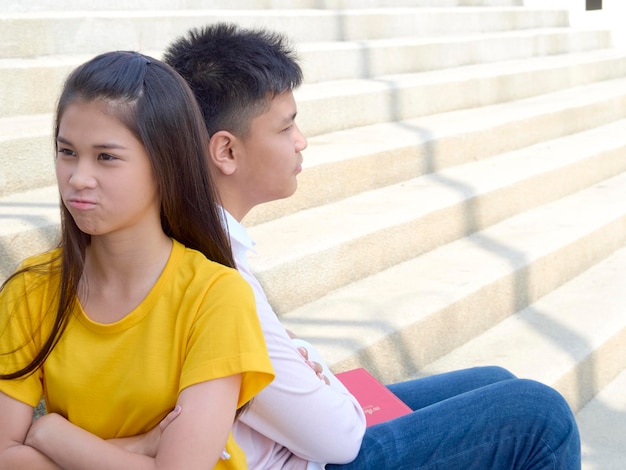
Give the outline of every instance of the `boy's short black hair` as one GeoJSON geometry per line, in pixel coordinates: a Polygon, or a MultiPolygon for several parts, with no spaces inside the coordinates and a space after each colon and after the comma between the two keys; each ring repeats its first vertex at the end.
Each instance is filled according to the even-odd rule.
{"type": "Polygon", "coordinates": [[[246,136],[253,118],[261,114],[268,108],[270,100],[274,96],[298,87],[303,80],[302,71],[298,64],[295,53],[284,36],[272,31],[242,28],[234,24],[219,23],[191,30],[185,35],[175,40],[164,53],[164,61],[173,67],[190,85],[200,106],[209,135],[221,130],[227,130],[242,137],[246,136]]]}

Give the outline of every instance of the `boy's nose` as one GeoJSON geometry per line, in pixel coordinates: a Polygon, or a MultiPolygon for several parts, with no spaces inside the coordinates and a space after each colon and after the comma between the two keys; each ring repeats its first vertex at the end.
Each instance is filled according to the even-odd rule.
{"type": "Polygon", "coordinates": [[[300,152],[304,150],[308,145],[307,139],[297,126],[296,127],[297,136],[296,139],[296,148],[297,152],[300,152]]]}

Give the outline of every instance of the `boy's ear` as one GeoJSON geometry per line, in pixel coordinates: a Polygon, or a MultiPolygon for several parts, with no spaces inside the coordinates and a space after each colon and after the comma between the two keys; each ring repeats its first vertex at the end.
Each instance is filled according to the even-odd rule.
{"type": "Polygon", "coordinates": [[[222,173],[227,176],[232,174],[235,172],[237,164],[233,149],[233,147],[237,139],[234,135],[227,131],[222,130],[213,134],[209,141],[209,154],[212,164],[222,173]]]}

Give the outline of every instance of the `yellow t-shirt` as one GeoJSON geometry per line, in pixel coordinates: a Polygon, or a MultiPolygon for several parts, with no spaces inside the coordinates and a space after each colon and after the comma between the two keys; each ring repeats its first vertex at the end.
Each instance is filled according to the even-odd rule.
{"type": "MultiPolygon", "coordinates": [[[[243,377],[239,400],[240,407],[273,380],[273,372],[256,313],[253,292],[237,271],[207,260],[203,255],[174,241],[170,257],[161,275],[143,302],[120,321],[110,324],[101,324],[90,321],[78,303],[62,337],[41,368],[28,377],[14,380],[0,380],[0,391],[34,407],[44,395],[48,411],[59,413],[78,426],[104,439],[133,436],[151,430],[174,407],[180,391],[193,384],[240,373],[243,377]]],[[[27,363],[40,349],[55,316],[58,299],[59,274],[45,275],[29,272],[12,280],[0,294],[0,354],[15,350],[14,354],[0,356],[0,370],[5,374],[27,363]]],[[[219,461],[215,468],[246,468],[245,457],[230,436],[226,448],[232,458],[219,461]]],[[[58,255],[57,250],[26,260],[28,265],[42,263],[58,255]]]]}

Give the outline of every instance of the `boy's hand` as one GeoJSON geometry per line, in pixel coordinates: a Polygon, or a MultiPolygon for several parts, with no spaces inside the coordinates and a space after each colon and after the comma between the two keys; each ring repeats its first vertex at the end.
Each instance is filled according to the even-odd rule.
{"type": "Polygon", "coordinates": [[[323,369],[322,365],[317,362],[308,360],[308,352],[306,348],[302,347],[298,347],[297,349],[304,359],[307,364],[316,374],[320,380],[325,381],[326,385],[330,385],[329,379],[322,373],[323,369]]]}

